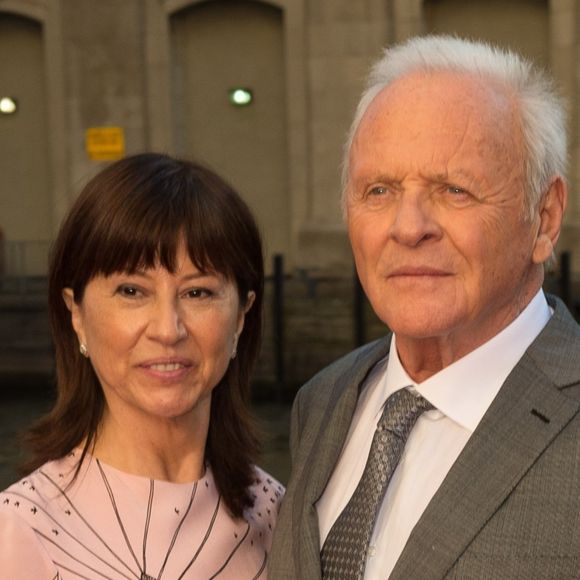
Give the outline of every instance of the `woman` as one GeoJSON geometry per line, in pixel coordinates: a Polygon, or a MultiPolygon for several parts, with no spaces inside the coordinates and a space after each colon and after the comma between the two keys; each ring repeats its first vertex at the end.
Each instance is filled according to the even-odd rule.
{"type": "Polygon", "coordinates": [[[249,210],[237,194],[217,176],[199,165],[156,154],[144,154],[120,160],[90,180],[64,221],[53,250],[49,276],[49,305],[56,355],[58,396],[54,408],[28,434],[34,457],[28,466],[32,473],[0,494],[0,577],[13,579],[96,578],[158,579],[265,578],[270,540],[283,488],[253,464],[258,446],[247,409],[250,374],[259,349],[263,287],[263,264],[259,234],[249,210]]]}

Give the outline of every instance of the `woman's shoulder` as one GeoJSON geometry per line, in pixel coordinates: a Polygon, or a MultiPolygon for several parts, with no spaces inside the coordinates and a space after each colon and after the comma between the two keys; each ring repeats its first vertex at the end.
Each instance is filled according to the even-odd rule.
{"type": "Polygon", "coordinates": [[[50,462],[0,492],[0,560],[4,577],[11,578],[56,578],[57,571],[35,530],[45,530],[50,533],[50,518],[46,510],[47,502],[47,495],[51,495],[47,483],[46,475],[52,472],[54,462],[50,462]]]}
{"type": "Polygon", "coordinates": [[[26,521],[16,509],[8,509],[4,507],[0,512],[0,562],[2,562],[2,578],[34,578],[40,580],[56,578],[58,572],[52,560],[39,540],[30,522],[26,521]]]}
{"type": "Polygon", "coordinates": [[[254,503],[252,507],[246,508],[244,512],[244,519],[249,525],[249,529],[253,530],[252,537],[252,545],[261,546],[267,553],[270,549],[272,541],[272,536],[276,523],[281,503],[285,490],[281,483],[268,473],[254,465],[254,480],[249,490],[254,503]]]}
{"type": "Polygon", "coordinates": [[[252,489],[257,491],[262,495],[266,495],[269,499],[273,499],[278,502],[280,501],[285,492],[285,488],[277,479],[261,468],[257,466],[254,466],[255,480],[252,486],[252,489]]]}
{"type": "Polygon", "coordinates": [[[75,453],[71,453],[63,458],[49,461],[21,479],[15,482],[4,490],[0,492],[2,499],[1,505],[10,505],[10,498],[14,497],[17,502],[16,498],[24,496],[36,498],[55,495],[59,494],[62,487],[67,485],[73,476],[78,460],[75,453]]]}
{"type": "Polygon", "coordinates": [[[27,525],[36,530],[46,530],[51,531],[53,527],[51,524],[56,512],[61,512],[66,501],[65,491],[73,477],[78,459],[72,454],[58,460],[48,461],[37,469],[0,492],[0,511],[4,524],[9,520],[14,521],[19,521],[22,526],[27,525]]]}
{"type": "Polygon", "coordinates": [[[246,510],[246,517],[251,519],[258,525],[263,526],[266,532],[271,533],[275,526],[280,508],[281,502],[285,492],[284,486],[274,477],[255,465],[255,479],[250,489],[250,492],[254,501],[253,507],[246,510]]]}

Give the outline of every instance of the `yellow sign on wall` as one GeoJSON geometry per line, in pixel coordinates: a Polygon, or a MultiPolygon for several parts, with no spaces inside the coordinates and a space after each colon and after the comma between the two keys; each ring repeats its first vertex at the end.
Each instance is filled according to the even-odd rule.
{"type": "Polygon", "coordinates": [[[123,127],[94,127],[86,129],[85,136],[85,143],[86,149],[89,159],[97,161],[105,161],[122,159],[125,155],[125,140],[123,127]]]}

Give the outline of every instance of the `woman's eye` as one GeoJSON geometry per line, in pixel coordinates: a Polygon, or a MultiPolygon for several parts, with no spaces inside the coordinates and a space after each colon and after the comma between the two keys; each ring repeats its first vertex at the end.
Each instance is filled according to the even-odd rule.
{"type": "Polygon", "coordinates": [[[208,289],[200,288],[195,288],[187,291],[185,294],[188,298],[202,298],[211,295],[211,293],[208,289]]]}
{"type": "Polygon", "coordinates": [[[121,285],[117,290],[118,294],[124,297],[137,297],[140,293],[139,289],[134,286],[128,285],[121,285]]]}

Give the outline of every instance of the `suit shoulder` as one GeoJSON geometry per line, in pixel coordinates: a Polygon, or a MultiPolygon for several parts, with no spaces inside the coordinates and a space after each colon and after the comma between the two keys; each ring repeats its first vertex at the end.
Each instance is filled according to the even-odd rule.
{"type": "Polygon", "coordinates": [[[567,396],[576,400],[580,400],[580,327],[564,304],[558,299],[548,294],[548,301],[554,310],[552,317],[528,349],[526,355],[533,363],[537,372],[545,376],[560,390],[567,396]]]}
{"type": "Polygon", "coordinates": [[[307,400],[315,395],[318,399],[327,392],[329,394],[335,386],[338,379],[346,375],[353,374],[354,370],[363,365],[371,363],[371,366],[387,354],[391,336],[390,334],[385,337],[364,345],[348,353],[335,361],[320,371],[300,388],[297,398],[307,400]]]}

